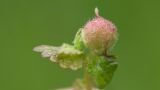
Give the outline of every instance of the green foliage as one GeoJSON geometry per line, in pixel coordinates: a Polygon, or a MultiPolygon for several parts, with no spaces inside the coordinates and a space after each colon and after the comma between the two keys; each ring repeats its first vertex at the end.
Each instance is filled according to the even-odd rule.
{"type": "Polygon", "coordinates": [[[80,32],[84,29],[80,28],[76,34],[76,35],[73,42],[75,48],[81,50],[85,49],[84,43],[82,39],[82,32],[80,32]]]}
{"type": "Polygon", "coordinates": [[[93,79],[94,83],[98,88],[102,89],[106,87],[110,82],[113,76],[113,74],[117,67],[118,63],[111,58],[107,58],[106,56],[100,55],[99,55],[95,53],[91,50],[86,47],[85,46],[82,37],[82,32],[81,34],[82,29],[79,29],[77,33],[76,34],[74,41],[73,40],[74,45],[65,44],[65,43],[58,47],[46,45],[41,45],[34,48],[34,51],[39,52],[41,52],[42,56],[45,57],[49,57],[51,61],[52,61],[59,64],[61,68],[67,68],[72,70],[76,70],[80,68],[82,68],[82,66],[86,66],[83,68],[86,68],[88,75],[89,73],[92,79],[93,79]],[[85,63],[87,65],[82,65],[85,63]]]}
{"type": "Polygon", "coordinates": [[[113,74],[117,67],[118,63],[116,61],[109,59],[104,56],[98,56],[94,54],[90,55],[88,58],[88,63],[89,61],[87,69],[89,73],[90,73],[93,80],[95,84],[98,88],[102,88],[101,89],[106,87],[110,82],[112,78],[113,74]]]}
{"type": "Polygon", "coordinates": [[[59,64],[62,68],[68,68],[74,70],[78,70],[76,69],[82,68],[83,58],[83,52],[80,51],[76,49],[71,45],[67,44],[63,44],[63,45],[58,47],[46,45],[41,45],[34,48],[34,51],[39,52],[41,52],[42,56],[45,57],[49,57],[51,61],[52,61],[59,64]]]}

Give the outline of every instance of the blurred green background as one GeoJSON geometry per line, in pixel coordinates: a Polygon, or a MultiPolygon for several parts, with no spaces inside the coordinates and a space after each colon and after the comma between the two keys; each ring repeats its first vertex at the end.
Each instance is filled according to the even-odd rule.
{"type": "Polygon", "coordinates": [[[115,74],[113,79],[107,90],[160,90],[160,21],[160,9],[159,0],[0,0],[0,90],[53,90],[56,88],[70,86],[76,77],[82,77],[82,70],[75,72],[61,69],[59,66],[52,63],[48,61],[44,58],[41,58],[39,54],[33,52],[32,48],[40,44],[59,45],[64,42],[71,43],[77,30],[85,24],[86,22],[94,17],[94,8],[97,6],[99,9],[102,16],[112,21],[117,25],[119,34],[119,40],[113,52],[114,54],[118,55],[119,67],[115,74]]]}

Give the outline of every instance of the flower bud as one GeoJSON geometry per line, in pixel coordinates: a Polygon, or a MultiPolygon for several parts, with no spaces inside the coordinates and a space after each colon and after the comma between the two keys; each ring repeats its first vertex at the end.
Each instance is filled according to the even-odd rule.
{"type": "Polygon", "coordinates": [[[104,19],[103,17],[99,16],[98,11],[97,7],[96,9],[95,7],[95,12],[96,16],[95,18],[88,22],[87,22],[82,31],[82,37],[85,45],[89,48],[95,52],[100,54],[107,53],[108,49],[111,48],[114,44],[117,38],[117,32],[116,28],[114,24],[108,20],[104,19]]]}

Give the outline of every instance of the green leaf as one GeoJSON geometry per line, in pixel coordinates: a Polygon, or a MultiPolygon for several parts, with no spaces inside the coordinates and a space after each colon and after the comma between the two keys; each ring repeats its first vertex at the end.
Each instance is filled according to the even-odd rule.
{"type": "Polygon", "coordinates": [[[84,29],[80,28],[77,32],[75,37],[73,41],[74,46],[76,49],[83,50],[85,48],[84,43],[82,37],[82,33],[80,32],[84,29]]]}
{"type": "Polygon", "coordinates": [[[89,73],[90,73],[93,80],[96,86],[101,89],[105,88],[110,82],[116,69],[118,64],[117,62],[107,58],[104,56],[90,55],[88,59],[89,59],[88,63],[89,62],[87,69],[89,73]]]}
{"type": "Polygon", "coordinates": [[[46,45],[42,45],[38,46],[33,49],[34,51],[39,52],[41,53],[43,57],[49,57],[51,61],[52,61],[59,64],[62,68],[68,68],[74,70],[78,70],[76,69],[82,68],[83,58],[84,60],[83,52],[79,51],[81,50],[75,49],[75,47],[73,46],[68,44],[64,44],[61,46],[57,47],[46,45]]]}

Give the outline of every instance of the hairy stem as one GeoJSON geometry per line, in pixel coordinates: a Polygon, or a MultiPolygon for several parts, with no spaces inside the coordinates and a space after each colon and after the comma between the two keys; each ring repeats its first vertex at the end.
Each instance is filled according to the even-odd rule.
{"type": "Polygon", "coordinates": [[[84,62],[84,79],[86,83],[86,90],[92,90],[93,86],[92,80],[88,72],[87,71],[87,62],[84,62]]]}
{"type": "Polygon", "coordinates": [[[84,77],[84,78],[86,82],[86,90],[92,90],[92,81],[90,76],[86,71],[84,77]]]}

